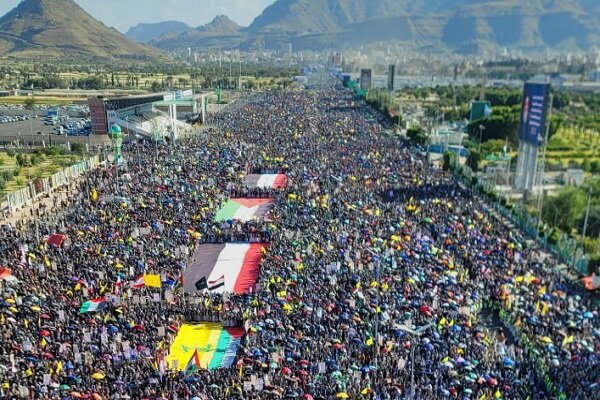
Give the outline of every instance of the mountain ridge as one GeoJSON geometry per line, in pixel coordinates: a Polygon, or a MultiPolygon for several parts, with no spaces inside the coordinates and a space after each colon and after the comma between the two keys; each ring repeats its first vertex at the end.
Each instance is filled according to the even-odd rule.
{"type": "Polygon", "coordinates": [[[191,28],[177,35],[166,34],[157,39],[149,43],[163,49],[168,49],[176,47],[193,47],[197,46],[218,47],[234,47],[240,43],[244,36],[242,27],[224,15],[217,15],[213,20],[206,24],[195,28],[191,28]]]}
{"type": "Polygon", "coordinates": [[[151,23],[140,23],[128,29],[128,30],[124,35],[131,40],[141,43],[148,43],[161,37],[166,34],[179,34],[191,28],[189,25],[179,21],[161,21],[163,22],[151,23]]]}
{"type": "Polygon", "coordinates": [[[157,47],[168,49],[176,47],[208,47],[254,49],[264,48],[280,49],[290,42],[296,50],[346,49],[359,45],[367,45],[386,42],[400,44],[414,50],[436,50],[441,52],[478,53],[481,49],[494,50],[505,48],[534,52],[544,52],[550,49],[563,51],[586,50],[600,44],[600,4],[592,0],[476,0],[278,0],[269,6],[245,29],[241,29],[233,35],[228,33],[221,42],[216,34],[207,39],[197,34],[194,41],[184,37],[154,42],[157,47]]]}
{"type": "Polygon", "coordinates": [[[73,56],[96,59],[118,59],[155,60],[167,57],[158,50],[141,44],[132,42],[115,29],[107,26],[95,19],[72,0],[24,0],[6,14],[0,18],[0,55],[22,59],[34,59],[41,56],[47,58],[61,58],[73,56]]]}

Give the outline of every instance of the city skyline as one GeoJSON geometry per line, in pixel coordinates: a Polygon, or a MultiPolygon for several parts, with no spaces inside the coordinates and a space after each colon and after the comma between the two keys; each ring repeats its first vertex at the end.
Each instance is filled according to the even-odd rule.
{"type": "MultiPolygon", "coordinates": [[[[201,26],[211,21],[215,16],[224,14],[240,25],[245,26],[249,25],[268,5],[272,4],[275,0],[129,0],[125,2],[118,0],[104,0],[100,3],[96,0],[75,0],[80,6],[97,19],[110,26],[124,33],[130,28],[140,23],[155,23],[170,20],[181,21],[193,27],[201,26]],[[198,12],[192,12],[195,8],[198,12]]],[[[0,4],[0,15],[5,15],[23,0],[6,0],[0,4]]]]}

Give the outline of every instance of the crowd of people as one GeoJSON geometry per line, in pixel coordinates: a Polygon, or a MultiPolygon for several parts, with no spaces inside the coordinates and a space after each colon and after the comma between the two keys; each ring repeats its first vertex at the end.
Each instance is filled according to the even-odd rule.
{"type": "Polygon", "coordinates": [[[374,121],[375,111],[333,81],[312,90],[251,94],[213,117],[214,128],[199,136],[169,144],[139,143],[125,149],[126,166],[107,165],[89,173],[70,194],[72,201],[67,211],[19,228],[4,227],[0,236],[1,295],[0,314],[0,398],[55,399],[85,398],[102,399],[339,399],[600,399],[600,319],[588,294],[557,272],[555,261],[503,224],[476,194],[450,174],[431,167],[418,151],[374,121]],[[199,244],[255,240],[270,242],[263,256],[257,290],[245,295],[182,292],[177,283],[199,244]],[[165,356],[182,322],[199,319],[234,324],[244,323],[247,331],[231,368],[185,374],[166,365],[165,356]],[[276,201],[266,220],[213,222],[215,213],[229,197],[270,197],[276,201]],[[285,189],[256,189],[243,186],[248,173],[285,173],[288,181],[285,189]],[[160,274],[162,288],[136,288],[133,283],[140,274],[160,274]],[[53,234],[64,235],[64,244],[50,245],[46,239],[53,234]],[[82,312],[87,301],[102,299],[95,311],[82,312]]]}

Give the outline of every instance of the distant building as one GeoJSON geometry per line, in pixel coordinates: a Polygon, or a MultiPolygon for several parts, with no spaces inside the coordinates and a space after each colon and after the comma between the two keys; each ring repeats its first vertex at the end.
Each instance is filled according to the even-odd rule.
{"type": "Polygon", "coordinates": [[[394,64],[390,64],[388,68],[388,90],[389,92],[393,92],[395,87],[395,79],[396,67],[394,64]]]}

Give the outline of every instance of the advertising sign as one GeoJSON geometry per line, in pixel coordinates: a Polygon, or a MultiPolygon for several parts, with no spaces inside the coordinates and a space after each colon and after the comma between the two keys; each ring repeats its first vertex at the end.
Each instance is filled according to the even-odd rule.
{"type": "Polygon", "coordinates": [[[550,88],[549,84],[541,83],[525,83],[524,90],[521,117],[520,121],[519,138],[521,141],[539,146],[543,138],[545,130],[549,99],[550,88]]]}

